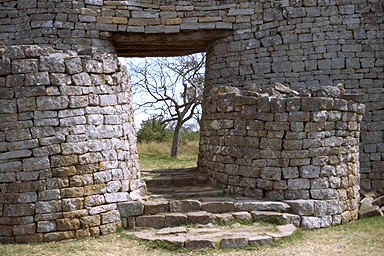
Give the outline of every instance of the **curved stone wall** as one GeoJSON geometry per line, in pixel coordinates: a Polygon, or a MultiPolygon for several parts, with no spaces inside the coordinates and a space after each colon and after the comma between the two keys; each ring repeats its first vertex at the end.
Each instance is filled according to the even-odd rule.
{"type": "Polygon", "coordinates": [[[116,55],[101,53],[91,49],[82,52],[58,51],[48,47],[43,48],[35,46],[13,46],[1,51],[0,70],[0,236],[0,243],[52,241],[82,236],[105,234],[115,231],[116,225],[120,225],[120,216],[116,203],[140,199],[140,190],[146,187],[140,180],[140,173],[138,169],[130,83],[125,67],[121,66],[116,55]]]}
{"type": "Polygon", "coordinates": [[[384,31],[383,24],[384,2],[376,0],[338,0],[334,1],[316,0],[297,0],[264,1],[238,0],[226,1],[204,0],[179,1],[175,0],[134,0],[130,1],[84,0],[75,1],[59,0],[5,0],[0,2],[0,41],[7,45],[31,44],[46,45],[62,50],[75,50],[94,47],[123,56],[154,56],[190,53],[196,51],[207,51],[206,79],[207,97],[209,89],[224,85],[241,87],[254,83],[265,86],[278,82],[286,84],[295,89],[336,84],[342,82],[349,93],[363,93],[367,111],[363,117],[360,154],[361,170],[361,186],[363,190],[379,190],[384,188],[384,138],[383,96],[384,76],[384,31]]]}
{"type": "Polygon", "coordinates": [[[334,220],[330,222],[339,225],[342,212],[344,217],[343,222],[357,217],[357,207],[359,200],[359,152],[360,124],[364,110],[364,105],[351,100],[335,98],[313,97],[274,97],[263,94],[256,96],[254,92],[248,91],[242,91],[242,93],[228,92],[220,87],[217,93],[206,100],[204,108],[209,114],[205,115],[204,128],[201,134],[201,149],[199,157],[199,166],[216,183],[231,189],[233,193],[258,198],[266,198],[272,200],[292,200],[303,199],[312,201],[336,204],[340,207],[327,214],[327,205],[323,210],[325,215],[334,220]]]}
{"type": "MultiPolygon", "coordinates": [[[[255,83],[266,89],[278,81],[296,90],[342,83],[348,93],[362,93],[366,109],[361,127],[360,159],[361,163],[361,189],[366,190],[379,190],[384,188],[384,106],[383,102],[384,84],[384,37],[383,18],[384,2],[376,0],[279,0],[235,0],[231,1],[197,0],[184,1],[172,0],[78,0],[2,0],[0,5],[0,108],[0,238],[4,242],[47,241],[88,234],[108,233],[118,221],[116,207],[118,200],[139,199],[138,191],[142,186],[136,162],[136,151],[130,101],[130,88],[126,73],[116,60],[116,56],[168,56],[203,51],[207,53],[205,102],[203,109],[201,165],[209,172],[225,165],[229,172],[243,171],[250,166],[247,148],[245,157],[239,157],[235,150],[222,157],[221,145],[237,143],[259,143],[252,157],[261,156],[261,151],[273,155],[276,147],[294,147],[294,141],[282,142],[290,130],[275,131],[278,122],[286,123],[292,111],[271,113],[260,106],[260,111],[273,120],[237,118],[233,113],[244,115],[242,108],[254,109],[253,103],[263,101],[240,96],[253,104],[237,101],[238,96],[227,99],[215,94],[220,85],[242,88],[255,83]],[[267,135],[258,139],[255,135],[244,137],[244,120],[254,123],[260,120],[267,135]],[[214,111],[209,108],[214,97],[221,100],[213,103],[221,107],[214,111]],[[229,102],[233,109],[221,113],[224,102],[229,102]],[[234,134],[226,139],[219,137],[228,129],[234,134]],[[239,158],[237,163],[231,162],[234,156],[239,158]],[[218,156],[214,158],[211,153],[218,151],[218,156]],[[216,151],[208,152],[207,147],[216,151]]],[[[260,188],[255,177],[247,177],[254,191],[245,191],[236,178],[226,181],[234,190],[259,196],[262,189],[269,198],[296,198],[295,193],[289,196],[284,183],[295,178],[284,177],[286,161],[267,157],[259,160],[269,166],[273,173],[281,171],[282,180],[266,179],[260,188]],[[277,189],[271,193],[271,185],[277,189]]],[[[342,126],[348,121],[325,121],[321,131],[322,143],[353,143],[353,135],[332,135],[333,131],[353,132],[342,126]]],[[[353,185],[353,191],[330,186],[338,186],[338,179],[326,177],[329,181],[325,191],[337,191],[346,214],[354,203],[357,186],[353,185]],[[345,190],[349,199],[344,200],[345,190]]],[[[352,144],[348,153],[340,153],[341,166],[358,167],[356,158],[349,159],[349,152],[357,158],[357,144],[352,144]]],[[[310,189],[297,189],[301,197],[314,198],[311,186],[324,177],[306,178],[300,176],[296,179],[309,179],[310,189]]],[[[308,156],[309,160],[295,160],[310,166],[320,166],[321,158],[308,156]]],[[[334,109],[319,109],[318,118],[324,120],[321,114],[340,110],[334,109]]],[[[297,133],[305,133],[305,140],[314,140],[310,131],[303,130],[297,133]]],[[[349,118],[350,110],[341,110],[342,118],[349,118]]],[[[340,184],[346,184],[348,176],[340,176],[340,184]]],[[[301,165],[294,165],[301,176],[301,165]]],[[[274,104],[272,98],[266,106],[274,104]]],[[[335,168],[340,165],[332,162],[335,168]]]]}

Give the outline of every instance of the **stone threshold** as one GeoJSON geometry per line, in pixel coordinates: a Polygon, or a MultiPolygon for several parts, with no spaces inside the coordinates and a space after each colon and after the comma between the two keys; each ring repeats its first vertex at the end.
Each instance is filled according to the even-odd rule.
{"type": "Polygon", "coordinates": [[[194,250],[208,248],[213,249],[217,248],[224,249],[231,249],[240,248],[252,245],[260,245],[269,244],[278,239],[292,235],[296,228],[293,224],[282,225],[276,226],[276,229],[270,226],[265,226],[255,223],[252,225],[243,225],[236,223],[229,226],[220,227],[212,224],[200,225],[196,227],[178,227],[164,228],[159,230],[149,229],[138,231],[127,231],[126,235],[132,235],[138,238],[148,241],[163,241],[188,250],[194,250]]]}

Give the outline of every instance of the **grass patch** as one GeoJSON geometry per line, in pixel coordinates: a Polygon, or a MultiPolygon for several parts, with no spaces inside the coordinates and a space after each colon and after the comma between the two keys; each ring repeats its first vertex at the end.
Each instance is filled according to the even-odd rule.
{"type": "Polygon", "coordinates": [[[272,216],[268,218],[262,221],[265,222],[275,225],[284,225],[288,224],[286,220],[278,217],[276,216],[272,216]]]}
{"type": "Polygon", "coordinates": [[[164,142],[160,143],[154,142],[147,142],[138,143],[137,146],[139,158],[139,164],[141,169],[174,169],[196,167],[198,158],[199,146],[199,141],[187,141],[179,145],[179,153],[177,157],[170,157],[171,143],[169,142],[164,142]]]}
{"type": "Polygon", "coordinates": [[[165,250],[169,252],[178,253],[182,253],[186,251],[186,249],[181,248],[173,244],[163,241],[147,241],[146,244],[154,249],[158,249],[165,250]]]}
{"type": "Polygon", "coordinates": [[[238,223],[242,225],[253,225],[253,223],[254,223],[252,219],[247,220],[245,219],[231,219],[233,220],[225,221],[216,221],[212,224],[219,226],[230,226],[234,224],[238,223]]]}
{"type": "Polygon", "coordinates": [[[302,256],[306,255],[317,256],[332,255],[341,256],[350,255],[367,256],[365,255],[376,256],[383,255],[384,247],[384,217],[374,217],[365,219],[339,226],[314,230],[309,230],[297,229],[292,236],[280,239],[269,245],[247,247],[243,249],[229,250],[212,249],[189,252],[174,246],[168,244],[153,242],[146,242],[124,234],[124,232],[95,238],[86,238],[79,240],[74,239],[66,241],[51,243],[25,244],[0,244],[0,256],[17,255],[25,256],[34,255],[61,256],[102,256],[113,255],[124,256],[129,255],[152,256],[161,256],[177,254],[186,255],[210,255],[214,256],[225,255],[243,256],[252,255],[282,255],[295,255],[302,256]]]}

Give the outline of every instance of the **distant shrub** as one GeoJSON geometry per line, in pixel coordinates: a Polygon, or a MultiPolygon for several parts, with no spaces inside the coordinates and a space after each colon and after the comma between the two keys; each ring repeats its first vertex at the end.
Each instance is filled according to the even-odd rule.
{"type": "Polygon", "coordinates": [[[200,132],[198,131],[191,132],[185,131],[180,133],[180,143],[184,143],[188,141],[198,141],[200,138],[200,132]]]}
{"type": "MultiPolygon", "coordinates": [[[[173,129],[169,128],[167,124],[163,124],[161,118],[155,116],[146,120],[141,123],[141,127],[137,133],[137,140],[139,143],[144,142],[171,142],[173,135],[173,129]]],[[[180,133],[179,139],[180,143],[184,144],[189,141],[198,141],[200,137],[200,131],[191,131],[185,130],[180,133]]]]}
{"type": "Polygon", "coordinates": [[[173,132],[167,128],[167,125],[162,123],[162,122],[161,118],[157,117],[152,117],[147,120],[143,121],[141,124],[141,128],[138,130],[137,135],[137,139],[139,143],[144,142],[149,142],[153,141],[158,142],[162,142],[171,141],[173,132]]]}

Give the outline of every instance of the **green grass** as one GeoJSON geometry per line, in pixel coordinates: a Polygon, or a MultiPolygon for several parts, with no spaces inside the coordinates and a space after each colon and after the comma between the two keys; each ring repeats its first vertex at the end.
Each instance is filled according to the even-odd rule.
{"type": "Polygon", "coordinates": [[[199,141],[186,141],[180,144],[179,149],[179,153],[177,157],[170,157],[171,146],[171,142],[161,142],[163,143],[151,142],[147,143],[145,142],[137,144],[139,159],[139,165],[141,169],[174,169],[196,167],[198,158],[199,146],[199,141]]]}
{"type": "Polygon", "coordinates": [[[190,252],[165,243],[151,242],[145,242],[132,236],[125,235],[123,230],[120,229],[118,233],[104,236],[80,239],[74,239],[66,241],[49,243],[19,244],[0,244],[0,256],[14,255],[27,256],[32,255],[67,256],[77,256],[81,255],[88,256],[127,255],[153,256],[158,255],[210,255],[214,256],[223,255],[236,255],[240,256],[249,255],[313,255],[317,256],[330,255],[338,255],[343,256],[347,255],[376,256],[383,255],[384,247],[384,217],[374,217],[362,219],[358,221],[338,226],[314,230],[308,230],[298,229],[289,237],[283,238],[276,241],[270,245],[256,246],[230,250],[210,249],[190,252]]]}
{"type": "Polygon", "coordinates": [[[214,225],[223,226],[230,226],[234,224],[238,223],[242,225],[253,225],[254,223],[252,219],[247,220],[245,219],[231,219],[233,220],[225,221],[216,221],[213,223],[214,225]]]}

